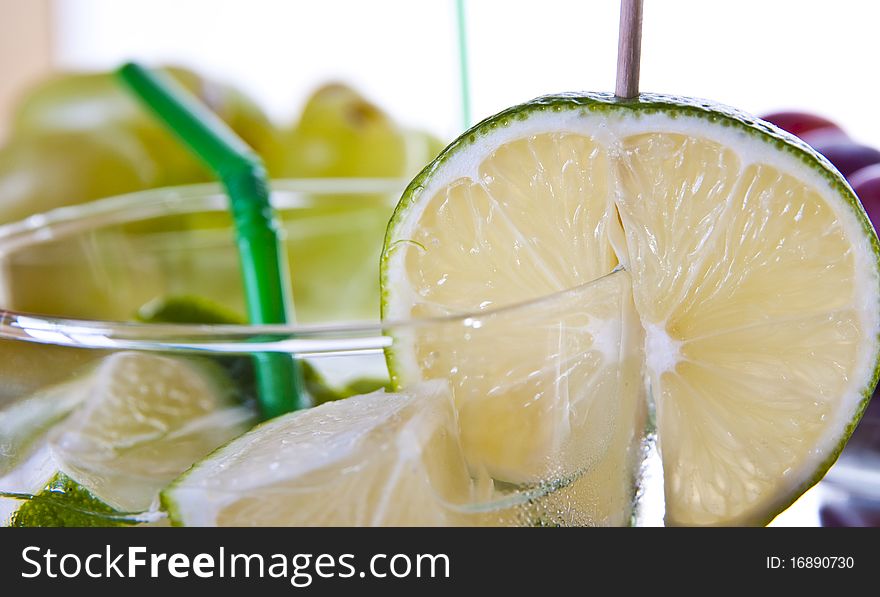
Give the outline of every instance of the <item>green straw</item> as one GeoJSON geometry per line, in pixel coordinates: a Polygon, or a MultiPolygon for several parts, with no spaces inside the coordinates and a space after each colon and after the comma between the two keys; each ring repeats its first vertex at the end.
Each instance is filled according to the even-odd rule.
{"type": "MultiPolygon", "coordinates": [[[[134,92],[187,147],[201,158],[222,182],[228,194],[235,227],[249,320],[257,324],[275,324],[288,322],[289,292],[282,273],[277,226],[269,200],[269,191],[265,169],[259,157],[227,125],[172,79],[150,71],[135,63],[128,63],[119,69],[118,75],[134,92]]],[[[295,359],[283,353],[260,353],[255,355],[255,363],[260,405],[263,417],[270,418],[307,406],[301,373],[295,359]]]]}
{"type": "Polygon", "coordinates": [[[467,33],[466,12],[464,0],[456,0],[457,33],[458,43],[460,87],[460,93],[462,112],[463,128],[468,129],[472,125],[471,110],[471,101],[467,33]]]}

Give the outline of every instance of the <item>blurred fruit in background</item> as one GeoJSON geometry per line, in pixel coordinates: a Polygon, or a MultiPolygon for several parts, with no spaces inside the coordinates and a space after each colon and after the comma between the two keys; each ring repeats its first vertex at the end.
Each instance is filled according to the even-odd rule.
{"type": "MultiPolygon", "coordinates": [[[[0,225],[54,209],[141,190],[212,180],[207,170],[121,85],[112,72],[102,73],[59,73],[26,92],[13,111],[9,139],[0,152],[0,225]]],[[[61,272],[35,266],[23,273],[13,275],[11,263],[5,262],[7,285],[15,288],[14,302],[3,307],[67,316],[82,316],[88,308],[101,309],[104,317],[112,319],[129,318],[134,313],[122,313],[86,283],[91,267],[89,245],[85,243],[67,251],[61,272]],[[53,275],[65,280],[65,293],[49,292],[53,275]]],[[[259,107],[237,89],[208,80],[191,71],[170,66],[161,70],[209,105],[234,130],[260,151],[271,150],[279,134],[259,107]]],[[[131,245],[119,238],[106,240],[119,258],[119,266],[102,273],[104,286],[113,289],[112,295],[152,298],[157,289],[155,277],[136,264],[131,245]]],[[[147,234],[166,232],[160,226],[144,227],[136,232],[147,234]]],[[[14,295],[5,291],[6,301],[14,295]]],[[[49,244],[43,250],[52,253],[49,244]]]]}
{"type": "Polygon", "coordinates": [[[446,147],[446,143],[431,133],[431,132],[408,129],[406,133],[408,162],[408,169],[413,175],[417,173],[434,159],[446,147]]]}
{"type": "MultiPolygon", "coordinates": [[[[195,158],[123,88],[112,73],[64,73],[47,80],[34,88],[22,98],[13,114],[11,146],[25,141],[33,136],[73,133],[88,134],[100,138],[127,135],[142,147],[137,166],[150,177],[140,185],[125,190],[134,190],[211,180],[207,169],[195,158]]],[[[259,153],[272,152],[278,141],[278,133],[262,110],[252,100],[236,89],[207,79],[187,69],[168,67],[160,69],[204,102],[259,153]]]]}
{"type": "MultiPolygon", "coordinates": [[[[111,72],[97,73],[61,73],[41,83],[22,97],[13,114],[10,139],[0,153],[0,224],[49,209],[139,190],[209,181],[210,173],[126,91],[111,72]]],[[[290,127],[276,127],[255,102],[240,90],[180,67],[165,67],[160,69],[200,99],[265,159],[270,175],[276,178],[371,177],[409,178],[430,161],[444,146],[430,133],[405,128],[352,88],[338,82],[322,86],[310,96],[300,117],[290,127]]]]}
{"type": "MultiPolygon", "coordinates": [[[[353,88],[339,82],[322,85],[309,96],[300,115],[291,114],[291,124],[276,127],[257,104],[239,90],[183,68],[160,68],[202,101],[263,157],[272,178],[391,178],[401,184],[330,186],[341,190],[334,194],[319,190],[315,196],[302,196],[295,209],[280,210],[298,319],[302,323],[340,319],[368,319],[378,317],[378,267],[385,227],[405,182],[442,151],[444,144],[428,132],[405,127],[353,88]]],[[[133,97],[112,73],[61,73],[39,84],[22,97],[13,114],[10,140],[0,151],[0,225],[56,208],[142,190],[212,181],[209,171],[133,97]]],[[[156,299],[173,290],[155,285],[155,267],[185,269],[204,293],[243,313],[240,281],[227,273],[236,269],[237,256],[229,240],[231,223],[227,212],[208,212],[184,218],[154,220],[126,226],[126,233],[140,236],[129,244],[120,237],[100,236],[122,260],[96,284],[75,283],[89,278],[92,246],[71,250],[62,272],[27,269],[38,273],[28,278],[15,274],[15,303],[3,307],[74,317],[127,319],[136,313],[112,308],[110,297],[131,297],[120,305],[156,299]],[[151,244],[225,247],[226,251],[176,251],[174,262],[133,266],[137,261],[137,247],[151,244]],[[65,293],[49,291],[45,280],[59,274],[73,280],[65,293]]]]}
{"type": "Polygon", "coordinates": [[[801,138],[806,134],[822,130],[829,130],[842,131],[838,125],[830,120],[821,116],[805,112],[789,111],[787,112],[776,112],[764,114],[761,118],[801,138]]]}
{"type": "Polygon", "coordinates": [[[269,172],[273,177],[286,178],[358,177],[375,177],[396,178],[412,175],[439,153],[443,145],[429,134],[402,128],[391,117],[352,88],[342,83],[331,83],[317,89],[308,99],[297,123],[283,132],[279,152],[266,156],[269,172]]]}
{"type": "Polygon", "coordinates": [[[386,226],[405,182],[433,159],[444,147],[431,133],[405,128],[379,107],[351,87],[341,83],[329,83],[315,90],[308,98],[298,120],[283,131],[277,152],[265,156],[270,175],[274,178],[379,178],[402,179],[394,194],[355,192],[347,195],[325,196],[310,207],[298,210],[296,217],[282,217],[298,320],[304,322],[327,321],[334,319],[366,319],[378,317],[378,265],[386,226]]]}
{"type": "Polygon", "coordinates": [[[35,133],[17,139],[0,150],[0,223],[15,221],[46,210],[146,188],[156,183],[160,170],[147,153],[142,144],[126,133],[108,129],[99,135],[82,132],[35,133]]]}
{"type": "Polygon", "coordinates": [[[872,222],[874,222],[876,228],[880,222],[880,164],[872,164],[855,172],[850,176],[849,180],[855,192],[862,202],[872,222]]]}
{"type": "Polygon", "coordinates": [[[835,165],[840,172],[849,180],[854,173],[863,168],[871,165],[880,162],[880,153],[877,149],[848,140],[849,141],[835,141],[828,143],[816,144],[812,146],[835,165]]]}
{"type": "Polygon", "coordinates": [[[880,527],[880,400],[871,400],[856,431],[847,445],[840,461],[831,470],[826,478],[823,504],[820,511],[821,526],[880,527]]]}
{"type": "Polygon", "coordinates": [[[406,144],[402,130],[381,110],[349,87],[341,84],[329,84],[317,90],[307,101],[297,124],[283,136],[282,154],[278,160],[270,160],[269,170],[274,176],[296,178],[335,177],[360,177],[367,176],[390,177],[403,176],[406,168],[406,144]]]}

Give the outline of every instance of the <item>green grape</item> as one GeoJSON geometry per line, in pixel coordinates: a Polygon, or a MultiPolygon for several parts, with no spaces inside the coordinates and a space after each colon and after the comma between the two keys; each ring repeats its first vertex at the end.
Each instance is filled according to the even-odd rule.
{"type": "Polygon", "coordinates": [[[285,135],[282,149],[283,155],[276,155],[268,161],[270,173],[277,177],[300,177],[309,178],[332,177],[399,177],[407,174],[407,143],[404,133],[386,113],[346,85],[334,83],[321,87],[308,99],[298,123],[285,135]]]}
{"type": "MultiPolygon", "coordinates": [[[[19,138],[52,132],[80,132],[108,129],[129,132],[141,141],[149,160],[156,164],[157,174],[151,186],[166,186],[211,180],[209,171],[140,104],[112,73],[64,73],[47,80],[30,91],[15,108],[12,123],[13,136],[19,138]]],[[[256,104],[237,89],[206,79],[187,69],[169,67],[162,70],[205,103],[259,153],[275,151],[279,135],[269,120],[256,104]]]]}
{"type": "Polygon", "coordinates": [[[0,151],[0,222],[7,223],[55,208],[148,188],[156,184],[160,177],[159,170],[149,157],[142,143],[130,134],[110,129],[102,129],[91,133],[77,132],[32,135],[15,139],[0,151]]]}
{"type": "MultiPolygon", "coordinates": [[[[25,251],[7,253],[0,285],[3,289],[4,308],[69,317],[93,317],[111,319],[127,316],[125,306],[129,300],[143,302],[143,297],[153,296],[162,279],[147,254],[139,251],[117,228],[105,233],[75,234],[28,245],[25,251]]],[[[88,132],[59,132],[18,137],[0,151],[0,223],[8,223],[61,207],[78,205],[94,200],[146,189],[156,185],[161,176],[159,167],[149,158],[142,142],[130,133],[116,129],[104,128],[88,132]]]]}
{"type": "Polygon", "coordinates": [[[230,127],[253,149],[262,157],[278,152],[281,145],[281,132],[269,119],[263,111],[252,99],[236,88],[204,79],[202,86],[202,92],[203,98],[210,107],[225,120],[230,127]]]}
{"type": "Polygon", "coordinates": [[[430,132],[414,129],[408,129],[406,132],[407,150],[407,175],[412,176],[419,172],[428,164],[433,161],[447,145],[430,132]]]}
{"type": "MultiPolygon", "coordinates": [[[[312,206],[281,214],[298,322],[309,322],[378,317],[378,266],[382,239],[394,204],[387,196],[356,193],[327,197],[312,206]]],[[[307,101],[298,123],[287,132],[281,152],[267,160],[270,175],[280,178],[330,178],[371,177],[394,178],[408,176],[416,171],[412,164],[417,161],[419,167],[428,161],[422,138],[400,127],[382,110],[345,84],[333,83],[317,89],[307,101]]]]}
{"type": "Polygon", "coordinates": [[[431,133],[427,132],[422,132],[421,134],[424,141],[428,157],[428,161],[432,161],[446,148],[447,143],[442,140],[431,133]]]}

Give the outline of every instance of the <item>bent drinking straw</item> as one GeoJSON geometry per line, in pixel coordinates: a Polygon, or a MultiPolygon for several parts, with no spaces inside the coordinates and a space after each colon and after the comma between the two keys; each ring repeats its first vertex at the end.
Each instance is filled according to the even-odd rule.
{"type": "MultiPolygon", "coordinates": [[[[286,323],[288,319],[289,293],[282,274],[277,224],[269,200],[269,192],[265,169],[259,157],[218,117],[174,81],[134,63],[128,63],[119,69],[118,75],[173,133],[215,173],[226,189],[234,222],[249,319],[251,323],[262,324],[286,323]]],[[[295,359],[283,353],[259,353],[254,356],[261,412],[265,419],[308,406],[301,373],[295,359]]]]}

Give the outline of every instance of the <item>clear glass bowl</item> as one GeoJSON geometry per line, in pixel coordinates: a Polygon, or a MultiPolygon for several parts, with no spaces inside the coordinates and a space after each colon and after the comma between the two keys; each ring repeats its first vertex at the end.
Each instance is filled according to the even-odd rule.
{"type": "MultiPolygon", "coordinates": [[[[308,371],[307,386],[314,404],[391,385],[415,393],[424,380],[440,381],[455,404],[468,473],[478,491],[450,496],[436,486],[436,503],[423,509],[449,511],[441,520],[449,524],[592,525],[630,524],[639,509],[634,487],[646,453],[644,387],[640,381],[642,340],[622,324],[630,309],[626,276],[613,273],[590,283],[526,303],[439,318],[399,322],[379,321],[378,266],[385,226],[403,186],[402,181],[317,181],[275,182],[272,199],[283,225],[298,324],[267,326],[135,322],[138,313],[168,297],[201,297],[240,317],[244,312],[238,260],[224,194],[214,185],[155,190],[58,210],[0,228],[0,380],[0,515],[6,523],[15,523],[15,510],[44,489],[45,481],[29,474],[33,453],[48,445],[50,454],[63,454],[66,447],[58,430],[84,406],[78,404],[34,425],[47,401],[64,404],[67,388],[124,355],[155,355],[167,360],[151,363],[202,362],[222,371],[237,408],[250,409],[256,419],[255,359],[270,352],[298,360],[308,371]],[[22,439],[22,420],[35,429],[22,439]],[[393,381],[386,366],[388,354],[395,366],[393,381]]],[[[111,466],[114,485],[128,487],[131,498],[108,516],[129,520],[162,520],[155,494],[184,470],[120,471],[112,459],[128,457],[116,444],[95,448],[111,466]]],[[[101,469],[62,469],[76,479],[102,487],[101,469]]],[[[435,524],[438,518],[420,518],[420,505],[405,524],[435,524]]],[[[360,524],[362,520],[340,519],[335,524],[360,524]]]]}

